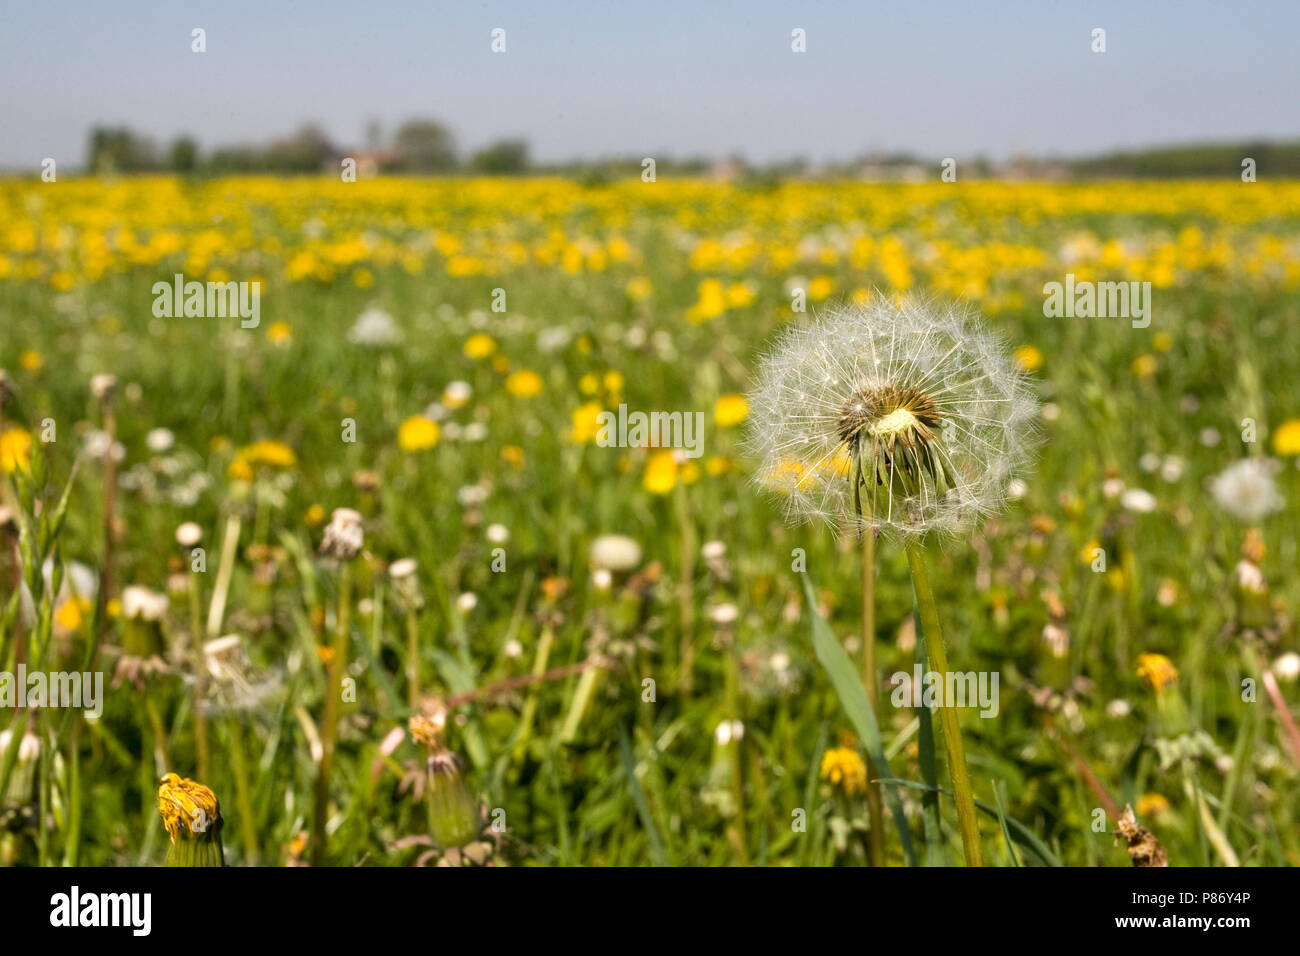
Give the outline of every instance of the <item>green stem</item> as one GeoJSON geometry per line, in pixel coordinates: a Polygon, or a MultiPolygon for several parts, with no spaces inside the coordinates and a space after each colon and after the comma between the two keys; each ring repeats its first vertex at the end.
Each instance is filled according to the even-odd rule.
{"type": "MultiPolygon", "coordinates": [[[[876,660],[875,591],[875,531],[869,527],[859,532],[862,546],[862,565],[861,570],[862,592],[863,646],[862,677],[873,715],[878,717],[878,686],[876,660]]],[[[885,829],[881,788],[876,781],[878,774],[868,758],[867,766],[869,781],[866,796],[869,820],[868,843],[868,860],[873,867],[884,866],[885,829]]]]}
{"type": "MultiPolygon", "coordinates": [[[[941,722],[966,862],[968,866],[984,866],[975,806],[960,730],[958,713],[954,706],[940,706],[941,722]]],[[[931,668],[946,682],[949,671],[937,609],[925,563],[924,548],[916,538],[908,538],[905,548],[907,554],[931,668]]]]}
{"type": "Polygon", "coordinates": [[[325,844],[329,797],[329,779],[332,768],[341,702],[343,676],[346,671],[350,622],[351,564],[342,563],[339,574],[339,592],[336,634],[332,648],[326,700],[321,732],[321,760],[316,780],[313,828],[311,836],[312,866],[323,865],[325,857],[325,844]]]}
{"type": "Polygon", "coordinates": [[[407,666],[408,688],[408,705],[413,714],[417,712],[420,691],[419,670],[419,635],[417,618],[415,612],[408,609],[405,614],[405,623],[407,635],[407,666]]]}
{"type": "Polygon", "coordinates": [[[198,779],[202,781],[210,781],[210,769],[208,728],[204,691],[207,678],[203,644],[200,586],[200,575],[192,570],[190,577],[190,610],[192,647],[191,652],[195,678],[193,697],[195,721],[195,738],[198,779]]]}
{"type": "Polygon", "coordinates": [[[244,846],[246,865],[255,866],[259,865],[259,850],[256,825],[252,803],[242,724],[237,716],[230,719],[229,728],[232,765],[236,787],[236,801],[241,819],[241,833],[244,846]]]}

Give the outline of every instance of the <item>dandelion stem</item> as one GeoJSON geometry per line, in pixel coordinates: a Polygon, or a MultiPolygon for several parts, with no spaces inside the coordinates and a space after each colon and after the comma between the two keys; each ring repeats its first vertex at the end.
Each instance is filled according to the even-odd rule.
{"type": "Polygon", "coordinates": [[[417,712],[419,696],[419,635],[417,619],[414,611],[407,609],[405,616],[405,623],[407,635],[407,665],[408,687],[408,705],[413,714],[417,712]]]}
{"type": "MultiPolygon", "coordinates": [[[[862,581],[863,659],[862,678],[873,714],[878,715],[878,688],[875,640],[875,531],[869,527],[860,532],[862,549],[861,576],[862,581]]],[[[868,786],[866,796],[869,820],[868,857],[872,866],[884,866],[884,846],[885,838],[882,796],[875,769],[868,759],[868,786]]]]}
{"type": "Polygon", "coordinates": [[[195,680],[193,695],[194,700],[196,760],[199,780],[209,780],[209,748],[208,727],[205,703],[206,663],[204,654],[199,573],[191,570],[189,593],[191,628],[192,654],[195,680]]]}
{"type": "Polygon", "coordinates": [[[229,721],[230,747],[236,787],[236,801],[241,819],[241,833],[244,845],[246,865],[257,866],[259,862],[259,851],[256,826],[253,811],[242,724],[237,715],[229,721]]]}
{"type": "MultiPolygon", "coordinates": [[[[974,800],[961,738],[958,713],[953,706],[940,706],[941,723],[967,866],[984,866],[974,800]]],[[[918,539],[909,536],[905,545],[931,669],[947,681],[948,667],[938,613],[925,563],[924,548],[918,539]]]]}
{"type": "Polygon", "coordinates": [[[329,798],[329,779],[333,762],[342,692],[342,683],[347,664],[348,643],[350,627],[351,567],[350,562],[342,562],[339,572],[337,626],[330,659],[329,675],[321,733],[321,758],[316,781],[313,827],[311,836],[312,866],[324,864],[326,828],[329,798]]]}

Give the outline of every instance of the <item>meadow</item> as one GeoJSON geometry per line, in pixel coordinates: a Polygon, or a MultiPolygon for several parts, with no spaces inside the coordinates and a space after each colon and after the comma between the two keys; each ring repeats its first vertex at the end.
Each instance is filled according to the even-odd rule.
{"type": "MultiPolygon", "coordinates": [[[[864,743],[812,642],[820,619],[855,664],[863,645],[856,536],[783,521],[781,494],[760,486],[745,441],[754,369],[778,330],[840,306],[910,294],[968,303],[1009,346],[1040,399],[1037,465],[1014,483],[1005,512],[929,551],[953,665],[999,677],[997,716],[960,711],[986,863],[1128,867],[1128,844],[1156,840],[1171,865],[1300,864],[1297,643],[1300,471],[1300,184],[1217,182],[869,184],[855,183],[575,182],[556,179],[143,179],[0,182],[0,610],[0,667],[104,673],[103,716],[49,707],[0,713],[0,860],[7,864],[159,865],[176,831],[158,797],[164,773],[197,780],[217,796],[226,865],[863,865],[868,857],[864,743]],[[598,443],[597,416],[617,408],[705,414],[700,457],[598,443]],[[1072,280],[1151,283],[1151,321],[1044,314],[1044,284],[1072,280]],[[260,282],[260,318],[155,315],[155,283],[260,282]],[[1115,836],[1131,804],[1141,840],[1115,836]]],[[[882,537],[875,583],[880,735],[920,863],[961,862],[956,819],[928,712],[891,703],[889,675],[913,672],[917,638],[906,555],[882,537]]],[[[885,863],[908,863],[895,821],[886,816],[885,863]]]]}

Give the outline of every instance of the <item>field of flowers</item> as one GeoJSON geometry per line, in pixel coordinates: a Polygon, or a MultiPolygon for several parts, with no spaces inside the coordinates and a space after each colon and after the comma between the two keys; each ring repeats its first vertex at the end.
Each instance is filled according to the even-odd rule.
{"type": "MultiPolygon", "coordinates": [[[[1010,484],[1005,512],[928,552],[953,665],[1000,677],[997,716],[960,711],[985,860],[993,865],[1300,864],[1300,683],[1293,610],[1300,601],[1300,184],[1187,183],[866,185],[630,182],[142,178],[0,183],[0,671],[103,672],[102,715],[0,701],[0,860],[7,864],[212,862],[273,865],[863,864],[869,857],[866,748],[812,642],[821,617],[858,668],[863,645],[857,536],[783,521],[782,493],[761,487],[747,444],[755,369],[778,332],[837,307],[911,295],[968,303],[1010,347],[1040,400],[1038,465],[1010,484]],[[1044,284],[1073,280],[1151,282],[1151,322],[1044,315],[1044,284]],[[598,414],[617,409],[705,412],[700,454],[598,443],[598,414]],[[260,318],[156,315],[154,284],[260,282],[260,318]]],[[[881,537],[875,588],[880,740],[920,863],[960,862],[962,851],[936,717],[891,700],[891,674],[913,672],[917,642],[907,555],[881,537]]],[[[883,862],[909,862],[895,819],[884,815],[883,862]]]]}

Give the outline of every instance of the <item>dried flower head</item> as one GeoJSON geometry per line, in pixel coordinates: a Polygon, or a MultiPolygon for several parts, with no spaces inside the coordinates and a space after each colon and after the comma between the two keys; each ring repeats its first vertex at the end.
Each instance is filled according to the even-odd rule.
{"type": "Polygon", "coordinates": [[[364,534],[361,514],[353,509],[345,508],[336,508],[332,513],[331,520],[325,529],[320,549],[322,555],[343,561],[350,560],[360,551],[364,540],[364,534]]]}
{"type": "Polygon", "coordinates": [[[787,517],[796,522],[822,520],[837,529],[848,527],[900,534],[960,531],[998,508],[1014,475],[1027,464],[1034,446],[1037,403],[1024,373],[999,341],[983,331],[969,311],[918,300],[890,301],[877,296],[869,305],[842,307],[786,332],[760,366],[757,388],[750,394],[749,447],[759,460],[758,483],[784,495],[787,517]]]}
{"type": "Polygon", "coordinates": [[[1142,826],[1138,823],[1131,806],[1126,805],[1117,825],[1115,835],[1125,840],[1134,867],[1168,867],[1168,858],[1166,852],[1151,831],[1142,826]]]}

